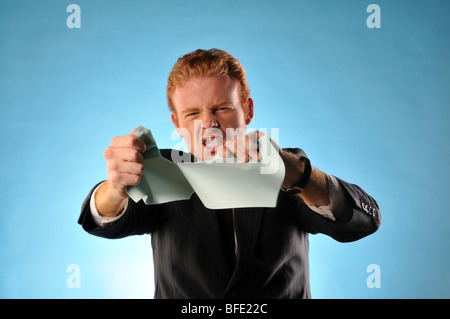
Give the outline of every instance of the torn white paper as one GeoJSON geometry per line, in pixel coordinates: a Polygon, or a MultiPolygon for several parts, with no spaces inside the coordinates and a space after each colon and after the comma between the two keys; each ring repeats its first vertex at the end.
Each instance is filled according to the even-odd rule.
{"type": "Polygon", "coordinates": [[[219,209],[245,207],[275,207],[280,189],[285,173],[285,169],[283,161],[278,153],[270,142],[270,137],[266,134],[258,140],[261,157],[261,162],[237,163],[229,163],[223,159],[219,161],[186,163],[174,163],[162,157],[150,130],[140,125],[134,134],[143,140],[147,147],[143,155],[144,159],[144,171],[139,185],[127,187],[127,194],[136,202],[142,199],[148,205],[188,199],[195,192],[207,208],[214,209],[219,209]]]}

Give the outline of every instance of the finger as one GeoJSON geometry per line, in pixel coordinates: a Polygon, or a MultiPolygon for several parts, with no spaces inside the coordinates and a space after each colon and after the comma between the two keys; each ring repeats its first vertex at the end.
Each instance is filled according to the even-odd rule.
{"type": "Polygon", "coordinates": [[[232,155],[236,158],[241,162],[260,161],[261,157],[259,152],[259,148],[258,139],[266,134],[259,131],[254,131],[247,134],[233,136],[233,139],[227,139],[224,145],[223,149],[219,154],[223,157],[227,157],[232,155]]]}
{"type": "Polygon", "coordinates": [[[234,136],[234,139],[227,139],[223,146],[218,153],[218,155],[224,158],[227,158],[232,157],[236,158],[241,162],[248,162],[249,158],[247,153],[245,144],[246,139],[245,136],[241,137],[234,136]]]}
{"type": "Polygon", "coordinates": [[[234,148],[235,156],[241,161],[246,163],[251,161],[256,162],[260,161],[261,157],[259,151],[259,147],[258,138],[264,135],[264,133],[258,132],[252,132],[240,138],[235,140],[234,143],[234,148]]]}
{"type": "Polygon", "coordinates": [[[111,171],[109,172],[108,173],[108,179],[111,184],[118,189],[123,189],[129,186],[135,185],[139,184],[141,179],[141,175],[125,173],[118,171],[111,171]]]}
{"type": "Polygon", "coordinates": [[[248,156],[248,161],[254,161],[258,162],[262,159],[261,158],[259,150],[259,144],[258,139],[265,134],[257,131],[249,133],[246,137],[246,147],[245,151],[248,156]]]}
{"type": "Polygon", "coordinates": [[[110,171],[117,171],[123,173],[139,175],[142,175],[144,169],[144,165],[141,163],[130,162],[118,160],[111,160],[107,162],[107,170],[110,171]]]}
{"type": "Polygon", "coordinates": [[[246,157],[245,144],[245,137],[241,138],[242,137],[236,137],[232,140],[228,140],[225,144],[226,149],[228,157],[232,156],[237,159],[241,162],[245,162],[247,161],[246,157]]]}
{"type": "Polygon", "coordinates": [[[120,160],[130,162],[143,163],[143,156],[138,150],[129,148],[128,148],[109,147],[105,149],[104,156],[106,160],[120,160]]]}
{"type": "Polygon", "coordinates": [[[124,148],[131,148],[137,150],[142,153],[145,152],[146,146],[144,142],[139,138],[133,134],[129,134],[127,135],[114,137],[111,142],[111,147],[124,148]]]}
{"type": "Polygon", "coordinates": [[[261,160],[261,156],[259,150],[260,149],[249,149],[248,153],[249,157],[249,162],[260,162],[261,160]]]}
{"type": "Polygon", "coordinates": [[[257,140],[262,137],[266,135],[264,132],[258,131],[253,131],[247,134],[247,135],[251,137],[256,139],[257,140]]]}

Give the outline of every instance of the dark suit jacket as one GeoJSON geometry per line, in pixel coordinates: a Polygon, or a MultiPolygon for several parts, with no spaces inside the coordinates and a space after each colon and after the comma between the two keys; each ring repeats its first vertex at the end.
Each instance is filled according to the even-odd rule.
{"type": "MultiPolygon", "coordinates": [[[[308,243],[308,234],[324,233],[341,242],[355,241],[372,233],[378,229],[381,219],[377,203],[358,186],[339,180],[345,192],[349,209],[340,220],[332,221],[314,212],[296,196],[289,196],[281,190],[276,208],[234,208],[234,225],[238,247],[236,266],[230,260],[230,256],[226,251],[217,214],[224,214],[232,210],[217,211],[206,208],[195,193],[189,200],[185,200],[156,205],[145,205],[142,201],[135,203],[130,198],[127,210],[119,220],[104,227],[98,227],[93,220],[89,203],[92,191],[83,204],[79,222],[88,233],[107,238],[121,238],[126,236],[147,234],[151,235],[154,258],[155,286],[155,298],[310,298],[308,243]]],[[[161,154],[169,160],[170,150],[161,150],[161,154]]],[[[299,154],[304,154],[300,149],[289,149],[299,154]]]]}

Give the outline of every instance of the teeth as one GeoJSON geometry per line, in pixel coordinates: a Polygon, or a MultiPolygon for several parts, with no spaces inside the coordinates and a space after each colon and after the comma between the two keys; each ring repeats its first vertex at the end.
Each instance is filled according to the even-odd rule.
{"type": "Polygon", "coordinates": [[[205,145],[209,147],[214,147],[220,145],[221,143],[220,139],[215,139],[216,138],[212,139],[209,139],[205,140],[205,145]]]}

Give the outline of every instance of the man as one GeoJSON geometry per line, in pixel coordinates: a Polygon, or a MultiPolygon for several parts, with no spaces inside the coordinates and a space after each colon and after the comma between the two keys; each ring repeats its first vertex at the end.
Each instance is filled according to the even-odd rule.
{"type": "MultiPolygon", "coordinates": [[[[140,234],[151,234],[154,258],[155,282],[155,298],[310,298],[308,248],[308,234],[324,233],[341,242],[357,240],[376,231],[381,220],[377,203],[359,187],[324,173],[312,166],[301,149],[279,149],[286,171],[276,208],[237,208],[217,210],[207,209],[195,193],[189,199],[154,205],[146,205],[141,201],[137,203],[130,199],[125,190],[127,186],[138,184],[143,171],[142,154],[145,150],[145,144],[133,134],[114,138],[105,152],[108,179],[93,188],[83,205],[79,223],[91,234],[108,238],[117,238],[140,234]]],[[[207,160],[218,155],[224,157],[233,155],[244,161],[259,160],[258,150],[249,146],[249,134],[233,139],[227,138],[227,128],[244,131],[253,118],[254,108],[243,67],[237,60],[225,51],[213,49],[195,51],[179,58],[168,78],[167,95],[172,121],[179,133],[183,136],[192,155],[198,160],[207,160]]],[[[170,160],[170,150],[161,150],[161,155],[170,160]]]]}

